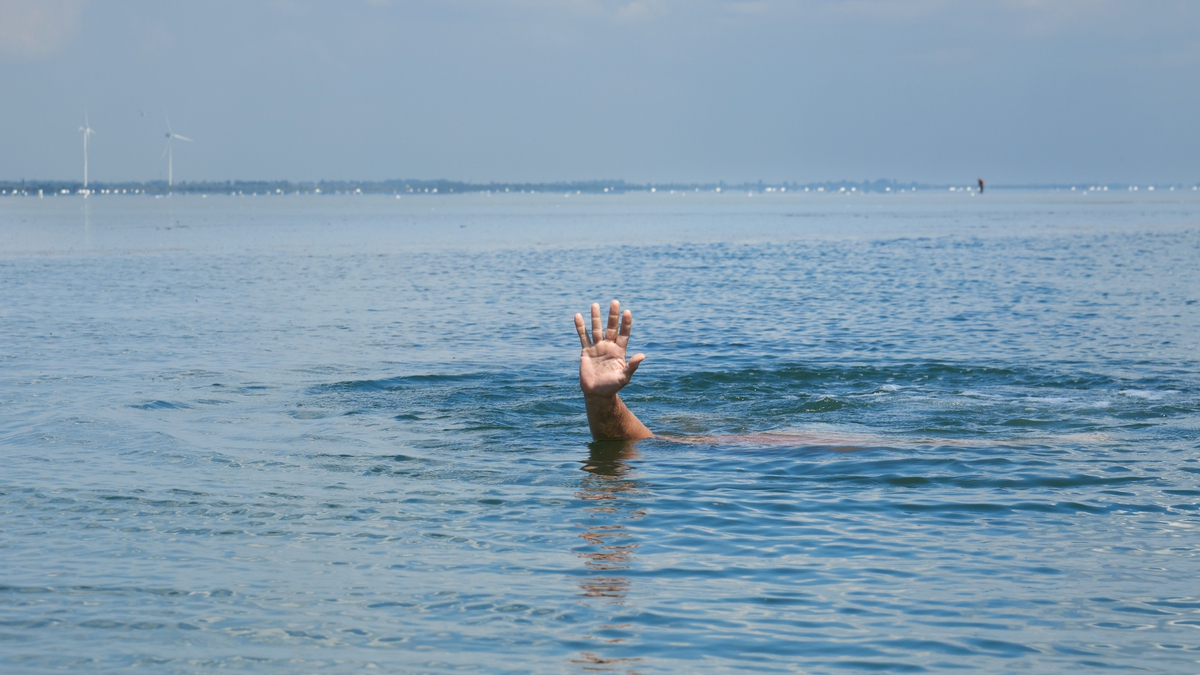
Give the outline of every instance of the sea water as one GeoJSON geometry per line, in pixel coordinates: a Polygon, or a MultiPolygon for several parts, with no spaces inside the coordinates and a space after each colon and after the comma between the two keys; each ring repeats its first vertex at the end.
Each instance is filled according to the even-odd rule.
{"type": "Polygon", "coordinates": [[[989,192],[844,195],[665,192],[617,195],[536,194],[6,197],[0,200],[0,660],[4,672],[351,673],[375,667],[390,672],[1063,672],[1111,668],[1194,674],[1200,664],[1200,199],[1188,193],[989,192]],[[577,381],[578,343],[571,316],[615,298],[634,312],[632,348],[649,356],[622,397],[652,430],[679,440],[591,444],[577,381]]]}

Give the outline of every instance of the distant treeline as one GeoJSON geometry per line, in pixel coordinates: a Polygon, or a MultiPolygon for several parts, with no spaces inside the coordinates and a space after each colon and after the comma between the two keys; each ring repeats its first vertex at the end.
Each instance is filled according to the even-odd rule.
{"type": "MultiPolygon", "coordinates": [[[[666,191],[750,191],[754,192],[811,190],[881,192],[934,187],[915,183],[906,184],[885,180],[854,182],[847,181],[801,184],[785,182],[779,183],[764,182],[732,184],[723,182],[705,183],[657,183],[635,184],[620,180],[604,180],[534,183],[474,183],[446,180],[328,181],[309,182],[275,181],[228,181],[179,182],[169,187],[165,181],[133,182],[89,182],[88,189],[95,193],[111,192],[156,194],[179,193],[224,194],[416,194],[445,194],[491,192],[528,193],[584,193],[591,194],[666,191]]],[[[80,181],[23,181],[19,182],[0,182],[0,190],[51,194],[76,193],[84,188],[80,181]]]]}
{"type": "MultiPolygon", "coordinates": [[[[326,181],[312,182],[272,181],[229,181],[180,182],[169,187],[165,181],[133,182],[89,182],[88,190],[95,194],[139,194],[162,195],[174,193],[255,195],[268,194],[391,194],[527,193],[570,193],[593,194],[666,191],[703,192],[811,192],[888,193],[924,190],[975,190],[976,183],[949,184],[901,183],[893,180],[833,181],[806,183],[783,182],[727,183],[653,183],[637,184],[619,180],[531,183],[474,183],[446,180],[326,181]]],[[[37,195],[79,194],[83,188],[81,181],[0,181],[0,194],[37,195]]],[[[1138,186],[1127,184],[1078,183],[1046,185],[986,185],[987,189],[1053,190],[1140,189],[1195,189],[1195,185],[1167,184],[1138,186]]]]}

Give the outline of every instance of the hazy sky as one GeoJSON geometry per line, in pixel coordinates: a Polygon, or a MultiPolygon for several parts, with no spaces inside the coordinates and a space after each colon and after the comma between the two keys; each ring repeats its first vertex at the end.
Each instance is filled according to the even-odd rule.
{"type": "Polygon", "coordinates": [[[1200,181],[1200,3],[1193,0],[846,0],[470,0],[162,2],[158,1],[0,0],[0,179],[81,179],[84,108],[94,129],[89,175],[94,181],[166,179],[164,112],[177,132],[196,140],[175,146],[175,180],[448,178],[475,181],[529,181],[607,178],[635,181],[798,181],[882,178],[936,182],[987,180],[994,183],[1095,181],[1188,182],[1200,181]]]}

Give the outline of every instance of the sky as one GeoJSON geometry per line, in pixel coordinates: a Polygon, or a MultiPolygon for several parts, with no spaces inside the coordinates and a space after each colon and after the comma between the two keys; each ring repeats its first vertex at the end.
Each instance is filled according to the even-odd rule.
{"type": "Polygon", "coordinates": [[[515,182],[621,179],[633,182],[893,180],[938,183],[972,182],[979,176],[994,184],[1095,182],[1190,183],[1200,180],[1200,6],[1195,0],[745,0],[294,0],[175,2],[127,0],[0,0],[0,179],[82,180],[84,116],[90,122],[89,177],[93,181],[165,180],[167,115],[174,131],[195,141],[174,146],[175,180],[351,180],[430,179],[515,182]]]}

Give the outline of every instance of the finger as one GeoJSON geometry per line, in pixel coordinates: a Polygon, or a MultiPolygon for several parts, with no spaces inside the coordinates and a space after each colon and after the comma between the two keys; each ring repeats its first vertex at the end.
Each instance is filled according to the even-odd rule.
{"type": "Polygon", "coordinates": [[[620,329],[615,341],[618,347],[623,349],[627,347],[630,338],[632,322],[632,316],[631,311],[626,310],[621,317],[620,329]]]}
{"type": "Polygon", "coordinates": [[[620,304],[618,300],[613,300],[610,305],[610,309],[605,337],[606,340],[615,341],[618,331],[618,326],[620,319],[620,304]]]}
{"type": "Polygon", "coordinates": [[[642,353],[638,353],[629,359],[624,369],[626,377],[631,378],[636,371],[641,362],[645,359],[645,355],[642,353]]]}
{"type": "Polygon", "coordinates": [[[598,303],[592,303],[591,308],[592,334],[593,343],[597,344],[603,341],[603,331],[601,327],[600,308],[598,303]]]}
{"type": "Polygon", "coordinates": [[[580,339],[582,348],[586,349],[591,345],[589,341],[587,333],[582,315],[577,313],[574,317],[574,321],[577,332],[580,339]]]}

